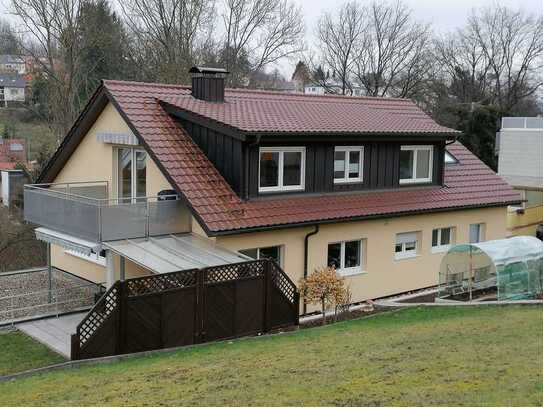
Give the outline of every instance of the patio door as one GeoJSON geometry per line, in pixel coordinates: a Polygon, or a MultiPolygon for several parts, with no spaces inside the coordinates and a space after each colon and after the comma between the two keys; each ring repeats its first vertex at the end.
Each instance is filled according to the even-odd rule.
{"type": "Polygon", "coordinates": [[[118,198],[121,203],[134,203],[140,201],[144,201],[146,196],[146,167],[147,155],[145,151],[132,148],[118,148],[117,153],[117,178],[118,198]]]}

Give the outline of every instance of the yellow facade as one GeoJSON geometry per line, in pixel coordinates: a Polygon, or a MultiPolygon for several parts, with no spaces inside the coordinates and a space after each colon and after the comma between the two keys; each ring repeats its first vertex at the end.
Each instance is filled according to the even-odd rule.
{"type": "MultiPolygon", "coordinates": [[[[433,254],[431,248],[432,229],[443,227],[455,227],[455,243],[469,242],[469,224],[485,223],[485,240],[507,237],[506,208],[488,208],[407,216],[392,218],[321,225],[318,233],[309,239],[308,272],[327,264],[327,245],[333,242],[363,239],[363,269],[360,274],[347,277],[353,296],[353,302],[390,295],[437,284],[440,261],[443,254],[433,254]],[[394,252],[396,233],[416,232],[419,239],[418,256],[396,261],[394,252]]],[[[130,129],[112,105],[108,105],[59,174],[55,182],[82,181],[109,181],[111,196],[115,196],[115,161],[114,146],[98,141],[96,132],[117,132],[130,133],[130,129]]],[[[235,251],[245,249],[278,246],[282,247],[282,267],[295,283],[303,276],[304,262],[304,239],[306,234],[314,230],[314,226],[309,226],[215,237],[218,244],[235,251]]],[[[105,268],[67,253],[59,247],[52,247],[52,265],[97,282],[106,281],[105,268]]],[[[172,188],[155,163],[149,158],[147,168],[147,195],[151,196],[164,189],[172,188]]],[[[146,270],[128,261],[126,261],[126,274],[128,278],[148,274],[146,270]]],[[[205,236],[205,232],[188,211],[185,215],[192,223],[192,232],[205,236]]],[[[119,271],[119,258],[115,255],[115,270],[119,271]]]]}
{"type": "Polygon", "coordinates": [[[543,206],[537,206],[519,210],[513,208],[509,209],[507,215],[507,228],[510,236],[519,236],[524,235],[535,236],[538,225],[543,223],[543,206]]]}
{"type": "MultiPolygon", "coordinates": [[[[455,227],[455,243],[467,243],[469,239],[469,224],[485,223],[485,240],[501,239],[507,236],[506,221],[506,208],[486,208],[460,211],[399,217],[382,220],[373,220],[321,225],[320,230],[317,234],[309,238],[308,253],[308,272],[327,264],[328,243],[363,239],[365,252],[363,256],[364,271],[360,274],[346,277],[352,292],[354,302],[362,301],[426,287],[437,285],[439,268],[443,253],[432,253],[431,247],[432,229],[446,227],[455,227]],[[396,233],[417,232],[420,240],[418,255],[412,258],[396,260],[394,252],[396,233]]],[[[297,282],[303,275],[304,257],[304,238],[307,233],[314,230],[314,226],[244,234],[216,238],[218,244],[233,250],[282,245],[283,268],[293,281],[297,282]]]]}
{"type": "MultiPolygon", "coordinates": [[[[115,197],[117,189],[115,175],[116,162],[115,151],[116,146],[102,142],[97,139],[97,134],[103,132],[132,134],[130,129],[112,104],[108,104],[88,132],[55,179],[54,183],[96,181],[108,181],[109,196],[115,197]]],[[[73,255],[60,247],[52,245],[51,252],[51,262],[53,266],[81,276],[92,281],[101,283],[106,281],[106,272],[105,267],[73,255]]],[[[148,157],[146,169],[147,173],[146,196],[156,196],[159,191],[172,188],[170,184],[150,157],[148,157]]],[[[150,274],[147,270],[127,260],[125,266],[126,277],[132,278],[150,274]]],[[[118,256],[114,256],[115,269],[118,277],[120,260],[118,256]]],[[[190,214],[188,208],[184,215],[189,223],[190,214]]]]}

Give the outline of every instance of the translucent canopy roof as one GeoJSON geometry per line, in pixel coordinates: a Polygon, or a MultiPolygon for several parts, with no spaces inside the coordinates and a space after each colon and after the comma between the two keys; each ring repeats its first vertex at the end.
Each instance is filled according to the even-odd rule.
{"type": "Polygon", "coordinates": [[[469,244],[463,244],[452,247],[443,258],[440,268],[438,297],[451,300],[487,300],[491,299],[504,300],[539,298],[543,292],[543,242],[534,237],[521,236],[507,239],[469,244]]]}
{"type": "Polygon", "coordinates": [[[541,257],[543,254],[543,242],[537,238],[529,236],[519,236],[511,238],[468,244],[463,244],[457,245],[451,248],[448,253],[468,252],[471,250],[474,252],[482,251],[491,259],[495,265],[499,265],[520,260],[541,257]]]}

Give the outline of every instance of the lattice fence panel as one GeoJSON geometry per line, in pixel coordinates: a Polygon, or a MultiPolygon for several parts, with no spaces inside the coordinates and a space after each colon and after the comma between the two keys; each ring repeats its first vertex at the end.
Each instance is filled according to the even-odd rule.
{"type": "Polygon", "coordinates": [[[132,279],[126,281],[127,293],[128,297],[161,292],[167,290],[179,288],[191,287],[196,285],[197,274],[198,270],[187,270],[173,273],[155,275],[147,277],[132,279]]]}
{"type": "Polygon", "coordinates": [[[271,261],[272,279],[275,285],[285,296],[293,305],[296,300],[296,296],[297,288],[287,276],[279,267],[275,262],[271,261]]]}
{"type": "Polygon", "coordinates": [[[206,269],[205,282],[206,284],[211,283],[217,283],[255,277],[259,277],[264,275],[264,262],[260,261],[256,261],[252,262],[249,262],[225,265],[213,267],[206,269]]]}
{"type": "Polygon", "coordinates": [[[106,293],[95,305],[80,324],[78,327],[77,332],[79,338],[80,346],[83,346],[89,339],[100,327],[103,323],[115,310],[119,305],[120,295],[118,286],[114,286],[111,290],[106,293]]]}

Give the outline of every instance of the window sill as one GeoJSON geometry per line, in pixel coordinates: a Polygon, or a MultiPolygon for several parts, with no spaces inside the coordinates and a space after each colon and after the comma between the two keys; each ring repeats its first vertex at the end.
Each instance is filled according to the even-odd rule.
{"type": "Polygon", "coordinates": [[[358,268],[352,268],[350,269],[341,269],[337,270],[337,273],[342,277],[349,277],[354,276],[367,274],[367,271],[361,270],[358,268]]]}
{"type": "Polygon", "coordinates": [[[407,254],[395,255],[395,260],[398,261],[404,260],[411,259],[415,258],[420,257],[420,254],[416,253],[412,254],[407,254]]]}
{"type": "Polygon", "coordinates": [[[359,184],[363,183],[363,180],[361,179],[351,179],[347,180],[343,179],[334,179],[334,184],[337,185],[344,185],[355,184],[359,184]]]}
{"type": "Polygon", "coordinates": [[[305,186],[300,186],[302,187],[287,188],[277,187],[279,188],[273,187],[269,187],[259,188],[258,192],[261,194],[281,193],[284,192],[301,192],[305,191],[305,186]]]}
{"type": "Polygon", "coordinates": [[[445,246],[436,246],[431,248],[431,253],[434,254],[440,254],[448,252],[452,246],[451,245],[447,245],[445,246]]]}
{"type": "Polygon", "coordinates": [[[402,185],[419,185],[430,184],[432,183],[432,179],[400,179],[399,184],[402,185]]]}

